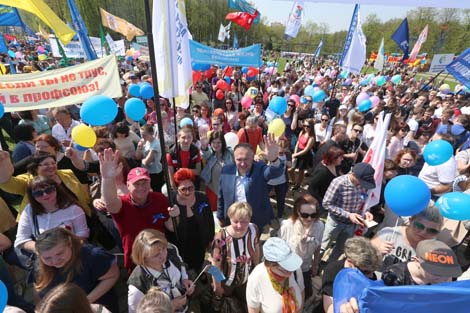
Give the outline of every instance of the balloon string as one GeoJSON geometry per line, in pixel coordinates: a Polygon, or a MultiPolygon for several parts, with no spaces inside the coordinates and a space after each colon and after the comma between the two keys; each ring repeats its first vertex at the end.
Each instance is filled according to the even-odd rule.
{"type": "Polygon", "coordinates": [[[400,218],[400,216],[397,216],[396,221],[393,232],[392,233],[390,237],[390,242],[394,242],[395,238],[394,238],[396,234],[397,229],[399,220],[400,218]]]}

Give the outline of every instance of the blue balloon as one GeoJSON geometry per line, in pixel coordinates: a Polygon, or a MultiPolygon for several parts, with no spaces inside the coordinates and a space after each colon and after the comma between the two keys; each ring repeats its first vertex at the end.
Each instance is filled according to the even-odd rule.
{"type": "Polygon", "coordinates": [[[369,110],[372,107],[372,103],[370,99],[365,99],[359,104],[358,109],[359,112],[365,112],[369,110]]]}
{"type": "Polygon", "coordinates": [[[231,78],[229,76],[225,76],[224,79],[229,86],[231,82],[231,78]]]}
{"type": "Polygon", "coordinates": [[[16,58],[15,52],[11,51],[13,50],[8,50],[8,53],[9,57],[14,58],[16,58]]]}
{"type": "Polygon", "coordinates": [[[440,209],[441,215],[449,219],[456,220],[470,220],[470,208],[468,204],[470,203],[470,195],[466,194],[462,192],[451,192],[443,194],[436,202],[435,205],[440,209]]]}
{"type": "Polygon", "coordinates": [[[124,109],[126,115],[130,118],[135,121],[140,121],[144,116],[146,112],[146,106],[144,102],[141,99],[137,98],[130,98],[125,102],[124,109]]]}
{"type": "Polygon", "coordinates": [[[327,97],[326,93],[322,90],[318,90],[313,93],[312,98],[313,102],[321,102],[327,97]]]}
{"type": "Polygon", "coordinates": [[[4,115],[5,111],[3,103],[0,102],[0,117],[1,119],[4,115]]]}
{"type": "Polygon", "coordinates": [[[115,118],[118,112],[118,107],[114,100],[108,96],[100,95],[96,95],[86,100],[83,104],[80,110],[80,116],[83,121],[92,126],[102,126],[111,123],[115,118]]]}
{"type": "Polygon", "coordinates": [[[386,185],[384,193],[385,201],[389,208],[396,214],[400,216],[412,216],[424,210],[428,205],[431,198],[431,193],[429,188],[422,180],[415,176],[409,175],[401,175],[394,178],[386,185]]]}
{"type": "Polygon", "coordinates": [[[4,312],[3,311],[7,304],[8,296],[8,291],[5,285],[1,280],[0,283],[0,312],[4,312]]]}
{"type": "Polygon", "coordinates": [[[192,69],[196,71],[206,71],[210,69],[211,67],[211,65],[209,64],[204,64],[193,62],[192,63],[192,69]]]}
{"type": "Polygon", "coordinates": [[[139,85],[137,84],[130,84],[128,87],[128,92],[131,96],[136,97],[140,97],[140,91],[141,89],[139,85]]]}
{"type": "Polygon", "coordinates": [[[131,56],[127,56],[126,60],[131,62],[132,60],[133,62],[133,57],[131,56]]]}
{"type": "Polygon", "coordinates": [[[306,97],[302,96],[301,98],[300,96],[300,103],[303,104],[307,104],[308,103],[308,99],[306,97]]]}
{"type": "Polygon", "coordinates": [[[272,98],[269,104],[269,108],[275,113],[278,115],[281,115],[285,113],[287,109],[287,102],[285,98],[284,97],[276,96],[272,98]]]}
{"type": "Polygon", "coordinates": [[[314,87],[309,85],[310,86],[305,87],[304,91],[304,95],[313,97],[314,91],[315,93],[314,87]]]}
{"type": "Polygon", "coordinates": [[[365,86],[368,85],[369,81],[367,79],[363,79],[360,83],[361,86],[365,86]]]}
{"type": "Polygon", "coordinates": [[[453,148],[451,144],[445,140],[434,140],[426,145],[424,149],[423,154],[424,159],[428,164],[432,166],[436,166],[444,163],[448,161],[452,157],[453,153],[453,148]]]}
{"type": "Polygon", "coordinates": [[[188,126],[193,126],[193,120],[191,118],[187,117],[183,118],[180,122],[179,126],[181,127],[179,128],[183,128],[185,126],[190,125],[188,126]]]}
{"type": "Polygon", "coordinates": [[[241,71],[243,74],[247,74],[247,73],[249,69],[248,67],[242,67],[241,71]]]}
{"type": "Polygon", "coordinates": [[[150,99],[154,97],[154,90],[152,85],[147,83],[140,85],[140,96],[144,99],[150,99]]]}
{"type": "Polygon", "coordinates": [[[79,151],[84,151],[88,150],[88,148],[81,146],[76,143],[73,144],[75,149],[79,151]]]}

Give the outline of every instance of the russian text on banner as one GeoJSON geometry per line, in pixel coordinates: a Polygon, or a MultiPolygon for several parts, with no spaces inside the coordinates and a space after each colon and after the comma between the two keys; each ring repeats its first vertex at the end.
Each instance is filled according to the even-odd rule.
{"type": "Polygon", "coordinates": [[[216,64],[223,65],[244,66],[261,67],[261,45],[257,44],[247,47],[235,50],[224,50],[212,48],[192,40],[190,40],[191,61],[195,63],[204,64],[216,64]]]}
{"type": "Polygon", "coordinates": [[[105,95],[113,98],[122,97],[119,74],[115,56],[111,55],[101,59],[84,63],[80,65],[50,71],[46,71],[28,74],[4,75],[0,75],[0,102],[4,104],[6,112],[30,110],[37,109],[58,107],[75,104],[80,104],[90,97],[96,95],[105,95]]]}
{"type": "Polygon", "coordinates": [[[456,78],[460,82],[469,88],[470,88],[470,48],[468,48],[446,67],[446,70],[456,78]]]}

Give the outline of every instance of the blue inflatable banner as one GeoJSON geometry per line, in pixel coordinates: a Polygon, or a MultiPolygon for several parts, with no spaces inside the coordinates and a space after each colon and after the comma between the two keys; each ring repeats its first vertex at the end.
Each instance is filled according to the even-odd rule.
{"type": "Polygon", "coordinates": [[[470,280],[459,281],[432,285],[394,286],[384,286],[383,280],[373,281],[364,276],[358,269],[343,269],[338,274],[335,279],[333,287],[334,303],[334,312],[339,313],[341,304],[347,302],[353,297],[358,299],[360,313],[388,313],[392,311],[403,313],[440,313],[449,311],[456,312],[470,312],[469,306],[470,292],[470,280]]]}
{"type": "Polygon", "coordinates": [[[209,47],[192,40],[190,40],[190,50],[192,63],[199,64],[210,64],[227,65],[247,67],[260,67],[262,63],[261,60],[261,45],[257,44],[244,48],[232,50],[222,50],[209,47]]]}
{"type": "Polygon", "coordinates": [[[446,70],[456,78],[460,82],[469,88],[470,88],[470,48],[468,48],[463,52],[455,59],[451,63],[446,66],[446,70]]]}

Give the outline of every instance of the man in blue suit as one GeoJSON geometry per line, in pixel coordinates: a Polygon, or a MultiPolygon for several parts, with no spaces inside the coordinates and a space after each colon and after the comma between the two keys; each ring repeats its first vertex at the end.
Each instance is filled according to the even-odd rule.
{"type": "Polygon", "coordinates": [[[269,134],[265,139],[265,153],[269,165],[263,162],[254,161],[254,152],[249,143],[242,143],[237,145],[234,149],[234,154],[235,164],[227,165],[222,168],[218,198],[217,218],[221,227],[231,224],[226,214],[229,206],[235,202],[246,202],[250,204],[253,210],[252,222],[257,225],[260,231],[274,218],[273,211],[269,197],[269,188],[267,184],[268,180],[281,176],[283,172],[282,162],[278,159],[279,146],[276,142],[273,134],[269,134]]]}

